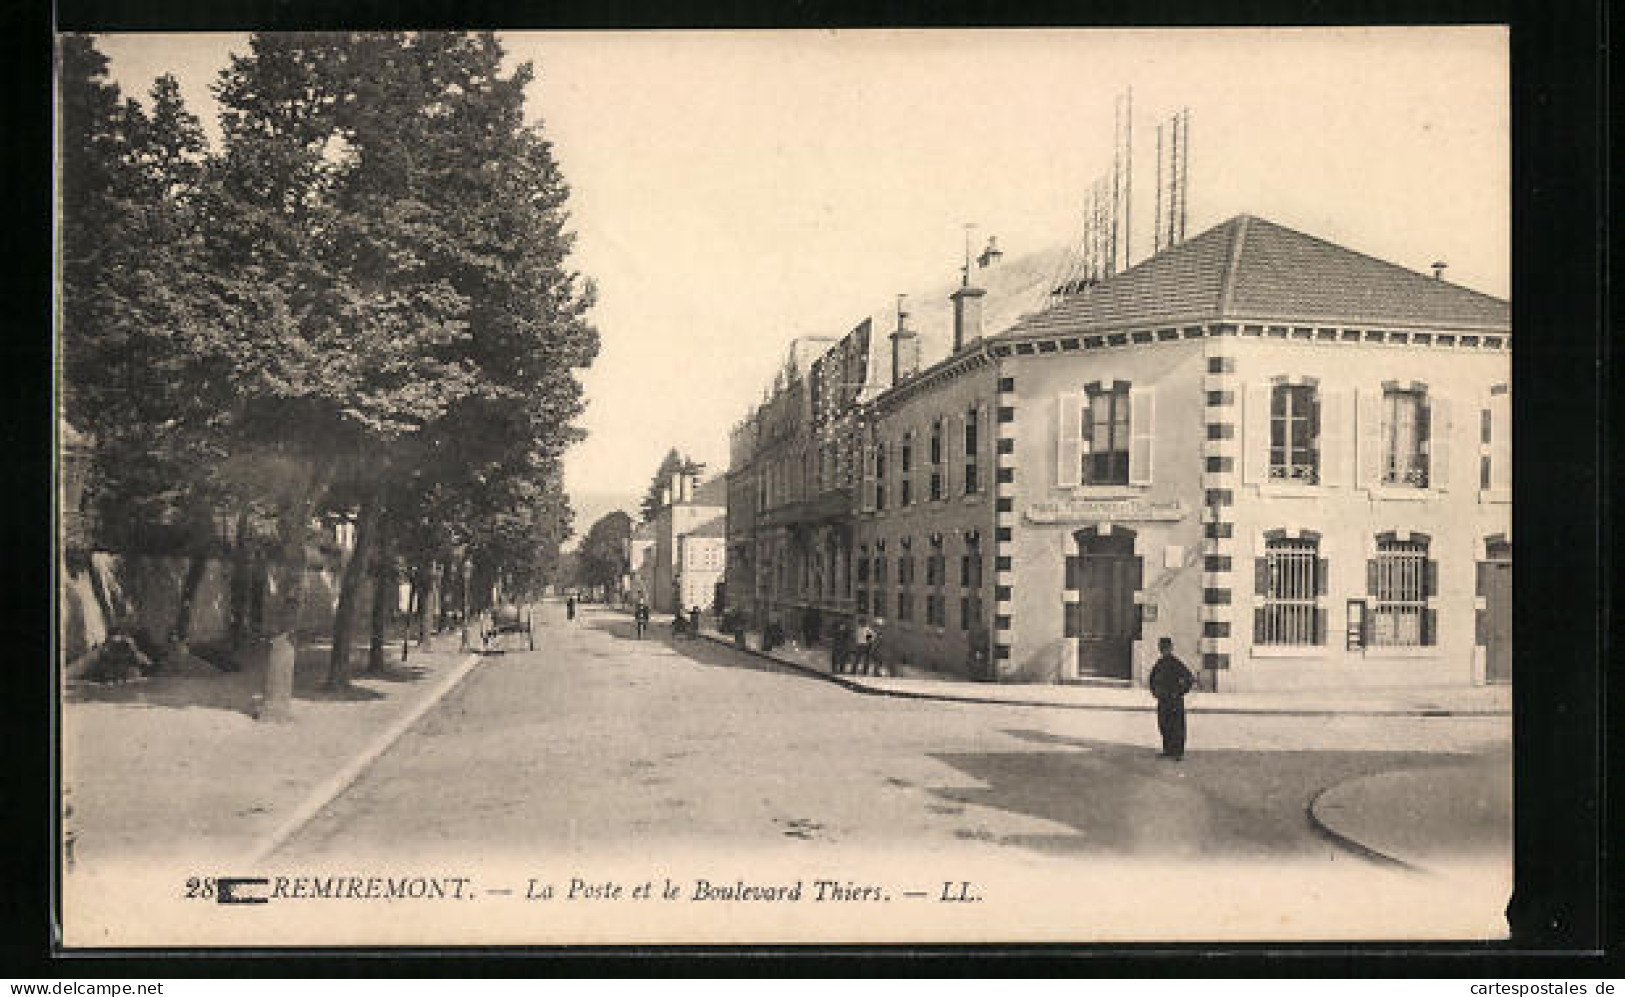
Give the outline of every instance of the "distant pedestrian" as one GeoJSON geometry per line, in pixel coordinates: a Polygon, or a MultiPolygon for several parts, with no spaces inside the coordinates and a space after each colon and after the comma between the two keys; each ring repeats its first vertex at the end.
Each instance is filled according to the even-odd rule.
{"type": "Polygon", "coordinates": [[[567,616],[567,620],[572,621],[576,618],[576,598],[573,594],[567,597],[566,606],[567,616]]]}
{"type": "Polygon", "coordinates": [[[877,619],[869,623],[865,623],[858,629],[857,636],[858,643],[856,659],[853,669],[853,674],[866,675],[876,674],[879,667],[878,646],[880,637],[878,628],[882,621],[877,619]]]}
{"type": "Polygon", "coordinates": [[[1184,697],[1196,684],[1195,676],[1182,661],[1173,654],[1173,641],[1166,636],[1158,640],[1159,658],[1149,676],[1150,691],[1157,701],[1158,726],[1163,746],[1161,756],[1180,761],[1184,756],[1186,737],[1186,721],[1184,697]]]}
{"type": "Polygon", "coordinates": [[[634,614],[635,629],[638,638],[643,638],[650,622],[650,611],[646,603],[640,600],[637,605],[634,614]]]}
{"type": "Polygon", "coordinates": [[[697,639],[700,635],[700,627],[702,611],[698,605],[690,607],[689,615],[689,619],[691,630],[691,636],[697,639]]]}
{"type": "Polygon", "coordinates": [[[846,671],[851,645],[851,629],[844,620],[837,619],[832,628],[830,649],[832,674],[841,675],[846,671]]]}

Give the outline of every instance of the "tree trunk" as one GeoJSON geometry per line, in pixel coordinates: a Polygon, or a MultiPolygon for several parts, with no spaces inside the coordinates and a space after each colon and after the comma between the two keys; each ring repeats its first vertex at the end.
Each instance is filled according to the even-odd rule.
{"type": "Polygon", "coordinates": [[[421,647],[428,642],[437,606],[437,591],[436,584],[437,572],[435,563],[432,561],[419,568],[418,597],[419,643],[421,647]]]}
{"type": "Polygon", "coordinates": [[[350,655],[357,614],[357,601],[363,580],[367,577],[379,515],[379,503],[376,496],[369,494],[362,501],[353,549],[342,574],[338,603],[335,609],[329,667],[325,686],[330,689],[341,688],[350,680],[350,655]]]}
{"type": "Polygon", "coordinates": [[[374,674],[383,672],[386,666],[384,658],[387,627],[398,595],[394,558],[390,554],[388,541],[387,522],[380,522],[374,561],[370,643],[366,672],[374,674]]]}
{"type": "Polygon", "coordinates": [[[209,565],[207,552],[194,552],[190,557],[176,620],[172,629],[175,639],[183,645],[189,640],[192,625],[194,604],[209,565]]]}
{"type": "Polygon", "coordinates": [[[248,508],[244,506],[239,510],[235,525],[229,588],[230,594],[230,642],[233,650],[239,650],[246,646],[250,631],[251,620],[252,594],[255,583],[251,575],[254,562],[248,536],[249,522],[248,508]]]}
{"type": "Polygon", "coordinates": [[[311,520],[326,494],[331,480],[332,462],[322,462],[313,469],[307,490],[300,500],[280,511],[279,540],[283,554],[282,561],[289,570],[288,584],[275,617],[272,638],[284,635],[297,653],[298,645],[298,628],[304,602],[311,520]]]}

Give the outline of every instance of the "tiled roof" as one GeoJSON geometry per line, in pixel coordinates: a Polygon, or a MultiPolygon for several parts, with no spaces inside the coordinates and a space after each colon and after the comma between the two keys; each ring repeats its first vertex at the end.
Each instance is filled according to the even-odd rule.
{"type": "Polygon", "coordinates": [[[718,515],[712,517],[689,531],[684,535],[689,537],[712,538],[726,538],[726,515],[718,515]]]}
{"type": "Polygon", "coordinates": [[[725,475],[719,475],[699,484],[695,490],[690,504],[705,506],[725,507],[727,503],[727,483],[725,475]]]}
{"type": "Polygon", "coordinates": [[[1096,285],[1047,310],[1027,316],[1004,335],[1017,336],[1055,332],[1111,330],[1228,321],[1369,325],[1409,328],[1510,331],[1510,307],[1506,301],[1388,263],[1253,216],[1239,215],[1096,285]]]}

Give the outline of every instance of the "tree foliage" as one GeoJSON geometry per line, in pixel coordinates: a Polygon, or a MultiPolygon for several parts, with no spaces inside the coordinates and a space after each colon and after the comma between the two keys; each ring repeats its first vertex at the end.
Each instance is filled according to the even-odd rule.
{"type": "Polygon", "coordinates": [[[541,128],[524,121],[524,93],[534,74],[528,63],[504,73],[501,47],[491,33],[254,34],[215,83],[223,142],[210,151],[171,78],[157,80],[146,107],[122,99],[89,39],[70,36],[61,45],[63,103],[62,322],[65,415],[96,438],[107,491],[254,513],[274,523],[281,560],[299,571],[314,516],[357,511],[377,516],[376,540],[354,557],[403,558],[421,567],[458,561],[508,585],[537,587],[551,576],[572,519],[559,471],[583,404],[578,374],[597,353],[592,284],[569,267],[568,188],[541,128]]]}
{"type": "Polygon", "coordinates": [[[679,473],[697,475],[703,472],[705,465],[694,461],[673,447],[662,460],[640,505],[642,522],[651,522],[665,503],[663,497],[666,489],[670,487],[673,475],[679,473]]]}
{"type": "Polygon", "coordinates": [[[618,590],[624,577],[629,571],[629,546],[632,529],[631,517],[625,512],[616,510],[601,517],[590,527],[581,544],[577,560],[577,578],[585,585],[618,590]]]}

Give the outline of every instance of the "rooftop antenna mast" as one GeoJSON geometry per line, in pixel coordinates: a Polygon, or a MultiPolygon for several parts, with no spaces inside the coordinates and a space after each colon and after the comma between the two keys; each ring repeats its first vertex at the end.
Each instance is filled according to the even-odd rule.
{"type": "Polygon", "coordinates": [[[1160,252],[1184,241],[1186,233],[1188,190],[1189,131],[1190,113],[1188,108],[1183,108],[1157,126],[1157,209],[1154,245],[1154,252],[1160,252]],[[1165,169],[1164,162],[1165,131],[1168,152],[1165,169]]]}
{"type": "Polygon", "coordinates": [[[1114,99],[1113,157],[1110,168],[1092,181],[1086,190],[1078,229],[1046,290],[1046,306],[1052,306],[1067,296],[1078,293],[1126,268],[1131,263],[1132,141],[1132,88],[1127,88],[1114,99]]]}

